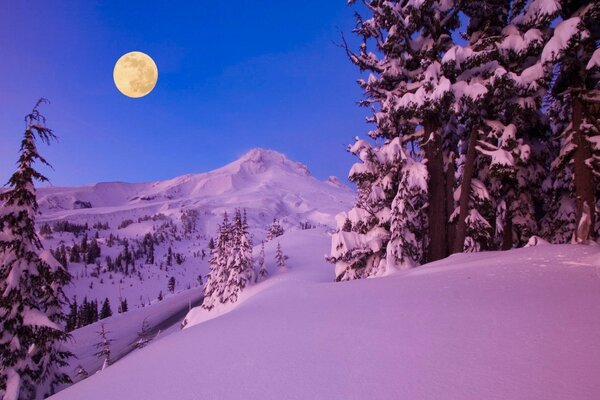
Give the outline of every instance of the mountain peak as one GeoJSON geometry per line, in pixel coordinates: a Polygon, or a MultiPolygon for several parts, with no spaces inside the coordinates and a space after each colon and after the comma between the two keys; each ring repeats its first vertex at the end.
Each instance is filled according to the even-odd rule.
{"type": "Polygon", "coordinates": [[[250,150],[237,160],[230,164],[254,172],[263,172],[273,167],[286,170],[293,173],[305,176],[311,176],[310,172],[304,164],[291,160],[284,154],[273,150],[261,148],[254,148],[250,150]]]}

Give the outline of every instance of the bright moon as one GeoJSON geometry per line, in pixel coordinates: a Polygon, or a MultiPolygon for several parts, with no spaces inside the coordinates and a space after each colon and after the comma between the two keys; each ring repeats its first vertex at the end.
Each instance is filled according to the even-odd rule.
{"type": "Polygon", "coordinates": [[[114,67],[113,76],[115,84],[119,91],[126,96],[133,98],[139,98],[147,95],[153,90],[157,82],[158,76],[158,69],[151,57],[144,53],[135,51],[124,54],[119,58],[114,67]]]}

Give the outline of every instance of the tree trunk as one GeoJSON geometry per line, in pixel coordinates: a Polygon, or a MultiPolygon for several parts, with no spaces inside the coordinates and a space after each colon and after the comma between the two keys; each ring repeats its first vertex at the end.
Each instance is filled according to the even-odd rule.
{"type": "Polygon", "coordinates": [[[475,167],[476,145],[478,138],[478,129],[474,128],[471,133],[463,170],[463,178],[461,184],[461,189],[459,201],[459,216],[456,225],[456,233],[453,250],[453,253],[459,253],[464,251],[464,243],[466,235],[466,225],[465,221],[468,213],[469,200],[471,191],[472,179],[475,167]]]}
{"type": "Polygon", "coordinates": [[[429,241],[427,260],[429,262],[445,258],[448,254],[446,231],[447,227],[446,202],[445,196],[446,192],[445,178],[443,156],[440,136],[434,132],[430,123],[424,123],[425,137],[426,142],[424,149],[427,160],[427,169],[429,174],[428,189],[428,209],[429,241]]]}
{"type": "Polygon", "coordinates": [[[506,206],[503,230],[503,239],[501,247],[502,250],[511,250],[513,243],[513,229],[512,218],[510,210],[512,204],[512,200],[506,199],[506,206]]]}
{"type": "Polygon", "coordinates": [[[591,223],[592,228],[588,232],[587,237],[579,237],[576,231],[576,240],[579,241],[589,240],[594,234],[593,228],[595,223],[595,197],[593,181],[593,176],[591,168],[586,164],[586,160],[592,157],[590,144],[586,139],[585,134],[580,128],[584,118],[584,105],[579,97],[580,93],[574,93],[572,101],[572,124],[574,131],[573,143],[577,146],[574,156],[574,182],[576,198],[576,226],[578,226],[581,220],[585,202],[589,206],[591,223]]]}
{"type": "Polygon", "coordinates": [[[447,232],[448,250],[451,251],[454,249],[454,244],[456,233],[456,222],[450,223],[448,220],[454,211],[455,205],[454,201],[455,173],[455,154],[451,153],[450,157],[447,164],[446,171],[446,204],[447,232]]]}

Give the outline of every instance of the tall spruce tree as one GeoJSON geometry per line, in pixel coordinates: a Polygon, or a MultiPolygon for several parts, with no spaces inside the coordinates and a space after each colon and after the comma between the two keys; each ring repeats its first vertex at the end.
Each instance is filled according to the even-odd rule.
{"type": "Polygon", "coordinates": [[[540,60],[545,69],[546,74],[553,77],[549,109],[555,132],[560,138],[560,144],[557,148],[558,153],[553,163],[555,175],[554,186],[557,192],[555,199],[558,203],[553,208],[552,220],[569,223],[571,231],[563,232],[563,237],[558,239],[564,243],[571,235],[574,241],[581,242],[600,236],[600,224],[597,214],[600,207],[600,39],[600,3],[596,1],[563,1],[556,1],[553,16],[561,18],[552,35],[545,45],[540,60]]]}
{"type": "Polygon", "coordinates": [[[217,304],[221,303],[221,298],[224,291],[227,279],[226,270],[230,248],[232,240],[232,227],[229,221],[227,212],[225,212],[222,221],[217,230],[216,242],[214,248],[211,252],[211,256],[209,262],[209,272],[206,283],[203,290],[204,297],[202,307],[208,310],[213,309],[217,304]]]}
{"type": "Polygon", "coordinates": [[[227,259],[226,269],[227,273],[227,279],[224,291],[221,300],[222,303],[237,301],[240,292],[255,280],[252,256],[252,247],[250,243],[250,237],[247,223],[243,217],[240,209],[236,209],[234,216],[232,231],[232,241],[227,259]]]}
{"type": "Polygon", "coordinates": [[[48,251],[44,251],[35,229],[35,220],[38,210],[34,181],[44,182],[48,179],[34,168],[35,162],[50,165],[39,153],[36,145],[37,139],[47,144],[56,137],[45,124],[45,118],[39,113],[39,106],[45,102],[42,98],[25,118],[26,128],[22,142],[17,171],[13,174],[8,183],[10,189],[0,193],[0,396],[6,400],[31,399],[52,394],[57,385],[70,382],[70,377],[61,371],[71,354],[63,348],[63,343],[69,337],[62,326],[66,318],[62,311],[65,299],[62,287],[70,281],[70,276],[65,269],[48,251]]]}
{"type": "Polygon", "coordinates": [[[265,279],[268,275],[268,271],[266,267],[265,260],[265,254],[264,241],[261,242],[261,247],[258,258],[258,269],[257,280],[261,280],[265,279]]]}

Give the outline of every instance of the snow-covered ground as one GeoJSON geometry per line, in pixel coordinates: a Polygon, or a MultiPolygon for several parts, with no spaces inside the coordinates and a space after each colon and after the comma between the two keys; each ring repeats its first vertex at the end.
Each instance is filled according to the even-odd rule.
{"type": "Polygon", "coordinates": [[[279,238],[289,257],[287,270],[277,272],[273,258],[276,243],[270,242],[266,248],[270,278],[245,291],[237,305],[219,311],[213,319],[197,308],[188,315],[186,329],[167,336],[129,355],[105,370],[57,394],[54,399],[181,399],[502,399],[600,399],[600,247],[577,245],[545,245],[509,251],[454,255],[448,259],[381,278],[334,283],[333,266],[326,263],[323,256],[329,251],[330,239],[325,229],[288,232],[279,238]]]}
{"type": "Polygon", "coordinates": [[[189,309],[189,305],[197,305],[202,299],[202,289],[191,289],[169,297],[160,302],[156,302],[144,308],[135,309],[122,314],[117,314],[105,319],[72,331],[72,336],[67,346],[74,356],[69,361],[67,371],[75,383],[85,378],[80,374],[81,368],[88,374],[92,374],[101,369],[104,361],[95,355],[98,350],[95,345],[100,341],[99,332],[103,324],[111,345],[111,362],[117,362],[136,349],[136,343],[142,339],[151,343],[162,338],[164,336],[179,331],[181,320],[176,318],[189,309]],[[147,332],[143,332],[144,321],[148,328],[147,332]]]}

